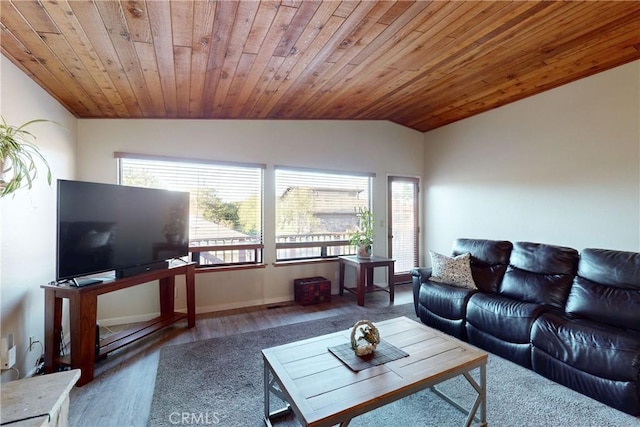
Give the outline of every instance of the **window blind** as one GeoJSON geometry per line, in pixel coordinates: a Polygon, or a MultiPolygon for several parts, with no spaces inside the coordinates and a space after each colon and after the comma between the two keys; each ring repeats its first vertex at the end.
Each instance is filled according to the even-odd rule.
{"type": "Polygon", "coordinates": [[[352,253],[348,242],[350,233],[357,227],[359,220],[355,213],[361,208],[370,208],[370,197],[372,174],[361,174],[300,169],[277,166],[275,170],[276,195],[276,257],[278,261],[298,259],[330,257],[352,253]]]}
{"type": "Polygon", "coordinates": [[[192,159],[167,158],[154,156],[128,155],[124,153],[116,153],[119,163],[119,178],[120,184],[190,192],[189,246],[191,251],[201,258],[196,260],[202,265],[212,265],[262,262],[263,228],[262,220],[263,190],[263,165],[227,163],[223,162],[199,161],[192,159]]]}

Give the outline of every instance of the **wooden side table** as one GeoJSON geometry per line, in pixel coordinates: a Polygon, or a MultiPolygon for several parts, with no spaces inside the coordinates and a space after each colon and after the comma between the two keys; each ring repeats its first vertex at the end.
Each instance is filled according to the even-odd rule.
{"type": "Polygon", "coordinates": [[[368,259],[355,256],[339,256],[340,263],[339,268],[339,293],[342,297],[344,290],[353,293],[357,296],[357,304],[364,307],[365,301],[365,293],[380,291],[388,292],[390,296],[390,303],[394,303],[394,259],[377,256],[373,256],[368,259]],[[387,287],[379,286],[373,283],[374,267],[386,267],[388,270],[389,282],[387,287]],[[355,288],[346,287],[344,284],[345,266],[350,265],[356,268],[357,284],[355,288]]]}
{"type": "Polygon", "coordinates": [[[0,423],[18,427],[63,426],[68,426],[69,392],[80,377],[80,370],[74,370],[27,378],[20,380],[3,383],[1,390],[2,410],[0,414],[0,423]]]}

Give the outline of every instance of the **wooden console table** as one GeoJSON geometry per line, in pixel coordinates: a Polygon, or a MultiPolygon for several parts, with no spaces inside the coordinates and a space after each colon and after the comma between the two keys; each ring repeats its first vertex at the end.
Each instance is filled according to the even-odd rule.
{"type": "Polygon", "coordinates": [[[81,369],[81,375],[77,385],[81,386],[91,381],[94,376],[94,361],[110,352],[185,318],[189,328],[195,327],[195,263],[190,263],[174,267],[149,272],[126,278],[109,280],[101,283],[78,287],[66,285],[41,285],[45,292],[45,360],[44,369],[46,373],[55,372],[59,366],[64,365],[81,369]],[[138,325],[135,329],[119,332],[104,339],[97,349],[96,338],[97,310],[97,296],[104,294],[150,282],[159,280],[160,316],[138,325]],[[69,299],[70,351],[68,355],[60,356],[62,324],[62,300],[69,299]],[[186,314],[174,311],[175,279],[176,275],[185,275],[187,310],[186,314]]]}
{"type": "Polygon", "coordinates": [[[394,264],[396,260],[377,256],[372,256],[368,259],[355,256],[339,256],[340,263],[339,268],[339,293],[342,297],[344,290],[354,293],[357,297],[357,304],[364,307],[365,299],[365,293],[379,291],[384,291],[389,293],[390,297],[390,303],[394,303],[394,264]],[[388,287],[381,287],[373,283],[373,275],[375,267],[388,267],[389,280],[388,287]],[[349,288],[344,285],[345,265],[350,265],[356,268],[356,274],[357,284],[355,288],[349,288]]]}

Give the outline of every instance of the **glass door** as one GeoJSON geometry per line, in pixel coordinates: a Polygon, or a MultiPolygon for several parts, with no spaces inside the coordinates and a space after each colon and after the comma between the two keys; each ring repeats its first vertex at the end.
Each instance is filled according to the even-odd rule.
{"type": "Polygon", "coordinates": [[[410,270],[418,265],[419,255],[419,179],[411,177],[388,176],[388,239],[389,257],[395,259],[395,283],[411,282],[410,270]]]}

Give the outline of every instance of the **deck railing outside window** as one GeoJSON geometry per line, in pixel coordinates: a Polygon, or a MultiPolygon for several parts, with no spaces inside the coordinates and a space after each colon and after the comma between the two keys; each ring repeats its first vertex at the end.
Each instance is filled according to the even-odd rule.
{"type": "MultiPolygon", "coordinates": [[[[190,240],[191,259],[196,262],[202,267],[208,267],[239,264],[248,264],[261,263],[263,247],[259,239],[248,238],[222,239],[206,239],[190,240]]],[[[353,249],[349,244],[349,235],[345,233],[314,233],[316,234],[279,236],[276,242],[276,261],[285,260],[299,260],[319,258],[330,258],[353,253],[353,249]]]]}

